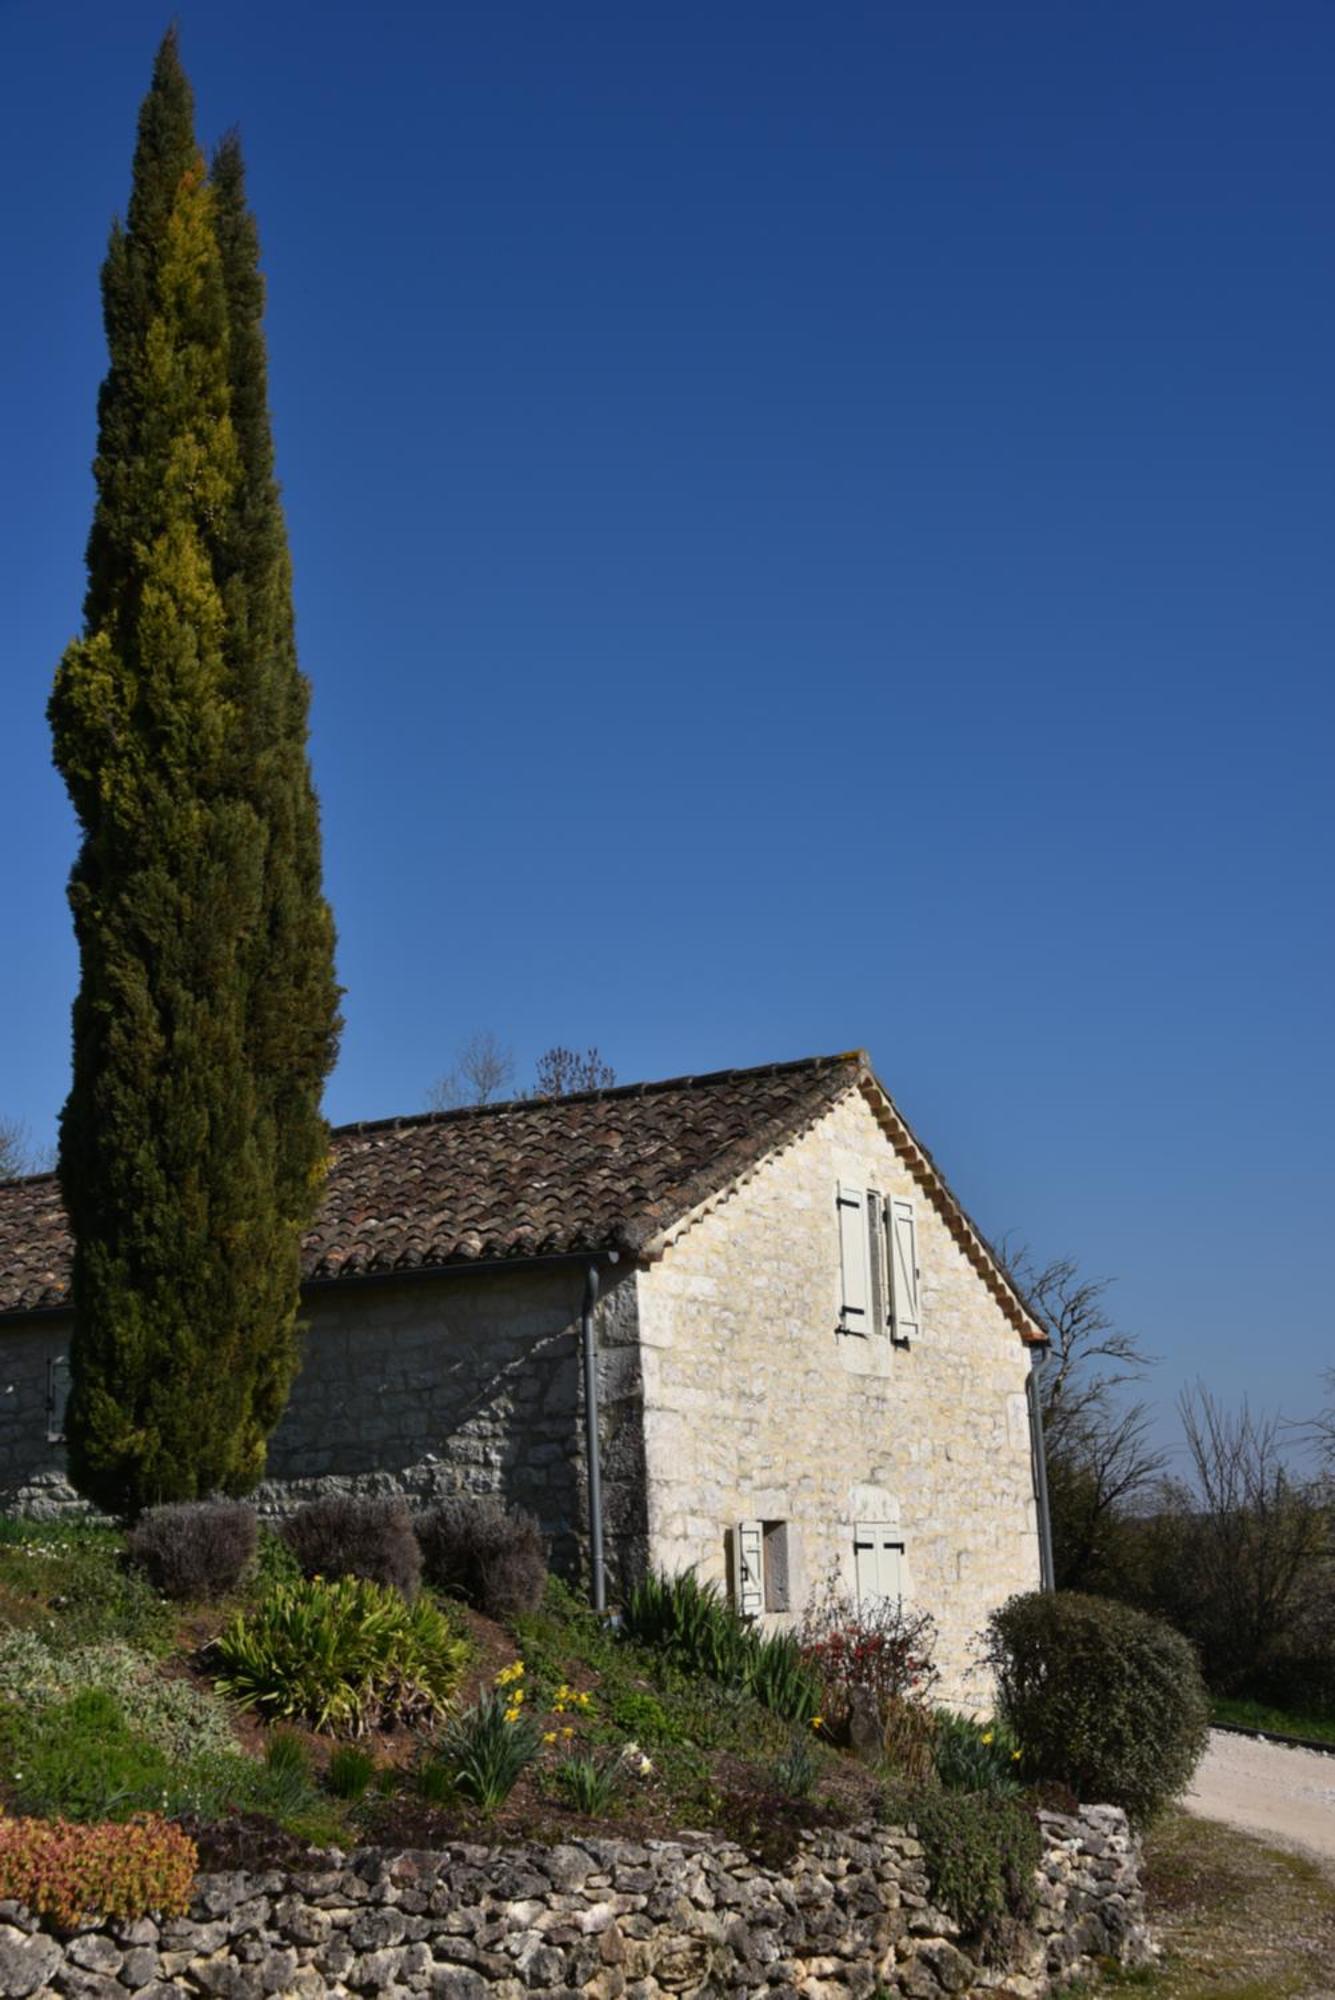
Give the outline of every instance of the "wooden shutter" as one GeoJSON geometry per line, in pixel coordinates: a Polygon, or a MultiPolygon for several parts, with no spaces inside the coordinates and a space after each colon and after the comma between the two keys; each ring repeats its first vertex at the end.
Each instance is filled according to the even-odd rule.
{"type": "Polygon", "coordinates": [[[837,1195],[841,1261],[841,1295],[840,1326],[844,1331],[866,1333],[870,1325],[870,1310],[865,1199],[862,1190],[839,1183],[837,1195]]]}
{"type": "Polygon", "coordinates": [[[898,1343],[906,1345],[917,1338],[920,1328],[919,1291],[915,1214],[912,1200],[894,1196],[889,1203],[888,1222],[891,1301],[890,1322],[893,1339],[898,1343]]]}
{"type": "Polygon", "coordinates": [[[873,1529],[860,1527],[855,1529],[854,1542],[855,1566],[855,1592],[859,1609],[869,1608],[876,1597],[877,1575],[876,1546],[873,1529]]]}
{"type": "Polygon", "coordinates": [[[788,1522],[764,1522],[763,1527],[764,1606],[766,1610],[772,1612],[785,1612],[791,1609],[790,1551],[789,1546],[790,1528],[788,1522]]]}
{"type": "Polygon", "coordinates": [[[854,1541],[856,1591],[859,1609],[869,1614],[886,1605],[897,1606],[902,1601],[904,1544],[894,1529],[880,1524],[860,1524],[855,1528],[854,1541]]]}
{"type": "Polygon", "coordinates": [[[734,1531],[734,1577],[736,1610],[744,1617],[759,1615],[764,1609],[763,1556],[763,1530],[760,1520],[748,1520],[740,1523],[734,1531]]]}
{"type": "Polygon", "coordinates": [[[889,1323],[888,1287],[886,1265],[885,1205],[879,1191],[869,1188],[866,1193],[866,1213],[869,1273],[869,1315],[871,1331],[883,1335],[889,1323]]]}
{"type": "Polygon", "coordinates": [[[47,1442],[64,1442],[66,1410],[70,1384],[70,1372],[67,1357],[61,1356],[48,1360],[47,1377],[47,1442]]]}

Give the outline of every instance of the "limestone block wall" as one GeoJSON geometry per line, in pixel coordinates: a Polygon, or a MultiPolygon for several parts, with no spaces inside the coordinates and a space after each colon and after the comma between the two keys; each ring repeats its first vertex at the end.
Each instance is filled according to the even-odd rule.
{"type": "Polygon", "coordinates": [[[862,1093],[852,1093],[678,1238],[638,1280],[650,1544],[656,1561],[723,1580],[728,1574],[727,1537],[731,1525],[747,1518],[786,1524],[793,1599],[798,1603],[832,1573],[853,1592],[855,1527],[880,1522],[904,1542],[906,1595],[936,1618],[945,1697],[971,1705],[987,1701],[987,1683],[973,1655],[976,1636],[998,1602],[1039,1582],[1037,1521],[1025,1388],[1029,1357],[1017,1333],[892,1148],[862,1093]],[[915,1200],[922,1328],[910,1349],[839,1331],[841,1288],[836,1196],[839,1183],[915,1200]]]}
{"type": "Polygon", "coordinates": [[[48,1396],[50,1364],[67,1355],[73,1317],[59,1313],[44,1313],[0,1323],[0,1509],[28,1512],[42,1518],[79,1505],[65,1478],[63,1448],[49,1437],[48,1396]]]}
{"type": "Polygon", "coordinates": [[[994,1993],[1030,2000],[1104,1957],[1136,1965],[1150,1957],[1136,1845],[1120,1812],[1096,1807],[1071,1820],[1043,1815],[1044,1855],[1035,1928],[1012,1937],[1005,1965],[982,1964],[930,1896],[921,1848],[910,1829],[879,1826],[807,1835],[787,1868],[767,1869],[741,1849],[703,1835],[642,1843],[608,1839],[503,1849],[458,1844],[436,1853],[330,1852],[302,1870],[201,1876],[188,1918],[93,1924],[63,1941],[42,1930],[19,1904],[0,1904],[0,1995],[86,2000],[132,1993],[260,2000],[267,1996],[423,1994],[439,2000],[660,2000],[668,1996],[760,2000],[869,2000],[877,1993],[915,2000],[994,1993]]]}
{"type": "MultiPolygon", "coordinates": [[[[399,1493],[421,1503],[450,1491],[494,1492],[534,1513],[550,1538],[555,1566],[576,1574],[582,1562],[586,1505],[579,1319],[585,1283],[581,1266],[467,1273],[400,1283],[337,1283],[309,1296],[310,1325],[301,1374],[269,1449],[270,1477],[255,1496],[263,1511],[280,1512],[308,1497],[329,1492],[399,1493]]],[[[605,1445],[605,1505],[614,1559],[643,1560],[644,1512],[638,1453],[640,1384],[634,1343],[635,1291],[630,1279],[610,1285],[600,1307],[600,1387],[605,1445]]]]}
{"type": "MultiPolygon", "coordinates": [[[[351,1281],[314,1290],[306,1298],[303,1361],[289,1405],[270,1443],[269,1477],[254,1497],[262,1512],[278,1514],[307,1498],[332,1492],[399,1493],[420,1503],[453,1491],[493,1492],[535,1513],[550,1538],[555,1566],[575,1576],[583,1565],[587,1511],[579,1321],[584,1285],[583,1268],[570,1267],[477,1273],[393,1283],[351,1281]]],[[[609,1282],[598,1311],[605,1520],[611,1569],[643,1569],[647,1554],[634,1276],[609,1282]]],[[[69,1319],[57,1316],[0,1331],[0,1505],[42,1515],[79,1506],[65,1478],[63,1446],[47,1440],[47,1361],[67,1351],[69,1319]]]]}

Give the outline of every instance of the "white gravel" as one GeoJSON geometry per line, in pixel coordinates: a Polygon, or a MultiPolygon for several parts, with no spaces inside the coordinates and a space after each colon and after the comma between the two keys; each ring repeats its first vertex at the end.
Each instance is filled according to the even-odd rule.
{"type": "Polygon", "coordinates": [[[1215,1730],[1211,1732],[1209,1747],[1183,1802],[1192,1813],[1335,1861],[1335,1756],[1215,1730]]]}

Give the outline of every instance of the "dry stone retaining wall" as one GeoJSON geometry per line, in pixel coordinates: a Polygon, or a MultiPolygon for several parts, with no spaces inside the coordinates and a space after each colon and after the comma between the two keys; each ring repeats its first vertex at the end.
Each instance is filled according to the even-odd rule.
{"type": "Polygon", "coordinates": [[[499,1850],[458,1844],[436,1853],[330,1853],[305,1870],[201,1875],[188,1919],[105,1924],[60,1941],[40,1930],[16,1904],[0,1905],[0,2000],[128,2000],[204,1995],[210,2000],[317,1999],[331,1993],[445,2000],[744,2000],[868,2000],[879,1991],[915,2000],[988,1992],[1028,2000],[1102,1956],[1133,1964],[1149,1956],[1137,1847],[1120,1810],[1090,1807],[1077,1818],[1042,1815],[1045,1848],[1035,1929],[1016,1940],[1006,1968],[979,1965],[946,1915],[931,1906],[920,1845],[909,1831],[887,1827],[809,1834],[787,1868],[770,1870],[714,1837],[684,1835],[674,1842],[606,1840],[499,1850]]]}

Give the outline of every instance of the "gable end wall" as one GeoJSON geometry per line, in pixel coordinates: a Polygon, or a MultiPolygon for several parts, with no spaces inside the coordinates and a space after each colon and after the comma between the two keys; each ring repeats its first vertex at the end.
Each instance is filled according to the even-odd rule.
{"type": "Polygon", "coordinates": [[[744,1517],[791,1523],[795,1593],[810,1594],[833,1572],[852,1591],[854,1523],[885,1522],[904,1540],[909,1594],[936,1619],[943,1697],[970,1705],[986,1703],[988,1687],[973,1655],[976,1636],[997,1603],[1039,1582],[1038,1538],[1025,1386],[1030,1360],[1021,1339],[885,1137],[863,1095],[854,1091],[674,1242],[638,1279],[650,1559],[657,1565],[727,1580],[727,1530],[744,1517]],[[914,1199],[919,1235],[922,1330],[911,1351],[897,1349],[881,1334],[860,1339],[837,1330],[841,1289],[836,1194],[839,1182],[914,1199]]]}

